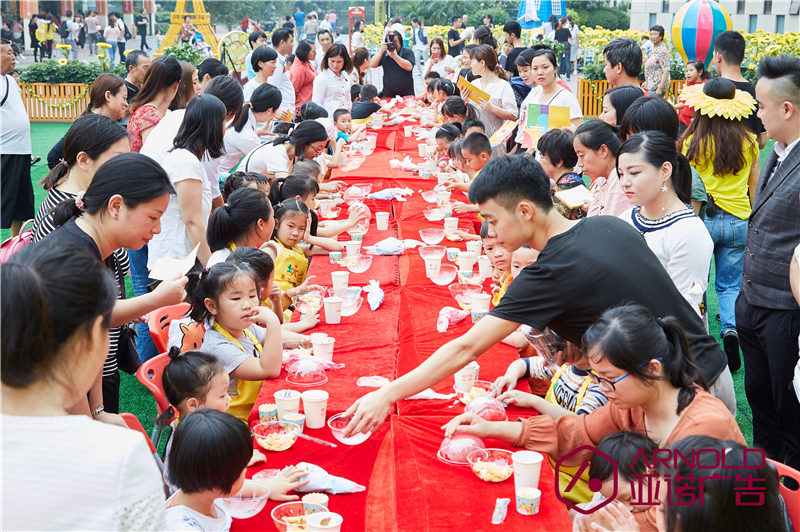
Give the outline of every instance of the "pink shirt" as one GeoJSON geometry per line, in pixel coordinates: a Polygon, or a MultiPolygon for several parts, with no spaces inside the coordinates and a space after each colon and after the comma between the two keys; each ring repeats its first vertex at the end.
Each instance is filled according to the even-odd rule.
{"type": "Polygon", "coordinates": [[[298,111],[302,104],[312,100],[313,88],[313,83],[317,73],[312,63],[307,65],[296,59],[292,64],[290,72],[290,78],[296,93],[295,107],[298,111]]]}
{"type": "Polygon", "coordinates": [[[613,169],[608,178],[600,177],[596,178],[592,185],[590,190],[593,197],[587,216],[609,215],[617,217],[632,207],[621,188],[621,184],[616,169],[613,169]]]}

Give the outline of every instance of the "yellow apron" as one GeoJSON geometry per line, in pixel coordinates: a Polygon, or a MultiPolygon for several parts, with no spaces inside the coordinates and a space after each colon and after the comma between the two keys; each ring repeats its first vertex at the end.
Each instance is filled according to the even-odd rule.
{"type": "MultiPolygon", "coordinates": [[[[228,412],[246,422],[261,389],[263,381],[247,381],[242,379],[238,379],[237,388],[237,395],[232,398],[228,412]]],[[[221,327],[215,322],[213,328],[228,340],[233,343],[246,353],[242,344],[227,331],[221,327]]],[[[251,340],[258,351],[260,355],[263,349],[261,344],[249,330],[245,328],[244,332],[251,340]]]]}
{"type": "MultiPolygon", "coordinates": [[[[579,468],[580,467],[566,467],[562,466],[559,470],[559,485],[560,491],[566,500],[576,503],[581,503],[590,502],[594,493],[588,488],[589,474],[589,469],[586,468],[579,479],[575,484],[570,492],[565,493],[566,488],[573,479],[579,468]]],[[[555,384],[559,381],[560,377],[570,366],[564,365],[556,372],[551,381],[551,385],[544,399],[554,405],[560,406],[557,401],[554,395],[555,384]]],[[[584,396],[591,382],[591,378],[587,376],[582,384],[577,397],[576,404],[576,411],[578,409],[584,396]]],[[[552,457],[549,458],[551,464],[555,469],[556,462],[552,457]]]]}
{"type": "Polygon", "coordinates": [[[298,245],[291,248],[287,248],[280,242],[275,240],[280,247],[281,251],[275,263],[275,281],[284,292],[289,289],[302,285],[306,277],[308,268],[308,260],[301,248],[298,245]]]}

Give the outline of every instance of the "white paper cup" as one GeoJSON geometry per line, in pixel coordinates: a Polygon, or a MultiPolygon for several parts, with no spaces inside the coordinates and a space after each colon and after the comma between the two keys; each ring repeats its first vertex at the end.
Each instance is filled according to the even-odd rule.
{"type": "Polygon", "coordinates": [[[325,336],[324,338],[312,338],[312,344],[314,356],[325,360],[332,361],[332,355],[334,347],[335,338],[325,336]]]}
{"type": "Polygon", "coordinates": [[[479,273],[480,277],[484,278],[488,278],[492,276],[492,267],[491,262],[488,256],[482,254],[477,260],[479,269],[479,273]]]}
{"type": "Polygon", "coordinates": [[[475,260],[475,254],[469,251],[464,252],[458,252],[458,268],[460,272],[467,272],[471,273],[473,269],[475,260]]]}
{"type": "Polygon", "coordinates": [[[333,207],[333,200],[324,199],[320,201],[320,213],[323,217],[324,216],[330,212],[333,207]]]}
{"type": "Polygon", "coordinates": [[[306,518],[310,532],[340,532],[343,521],[343,519],[341,515],[331,512],[319,512],[313,514],[307,515],[306,518]],[[325,527],[321,524],[323,520],[328,520],[329,519],[328,523],[325,527]]]}
{"type": "Polygon", "coordinates": [[[420,157],[425,157],[426,155],[426,146],[428,146],[424,143],[420,144],[418,144],[418,153],[420,157]]]}
{"type": "Polygon", "coordinates": [[[349,271],[337,271],[331,273],[333,287],[334,289],[347,288],[349,279],[349,271]]]}
{"type": "Polygon", "coordinates": [[[454,374],[456,388],[461,392],[465,393],[470,391],[477,377],[476,372],[477,364],[476,362],[472,362],[454,374]]]}
{"type": "Polygon", "coordinates": [[[522,488],[538,488],[539,479],[543,455],[537,452],[525,450],[513,453],[512,457],[514,473],[515,489],[518,490],[522,488]]]}
{"type": "Polygon", "coordinates": [[[450,203],[450,199],[451,195],[450,191],[443,191],[437,193],[437,206],[448,206],[450,203]]]}
{"type": "Polygon", "coordinates": [[[466,247],[467,251],[474,253],[475,257],[479,257],[481,255],[482,247],[482,241],[471,240],[466,243],[466,247]]]}
{"type": "Polygon", "coordinates": [[[341,321],[341,312],[343,299],[339,297],[328,297],[323,300],[326,322],[328,324],[339,324],[341,321]]]}
{"type": "Polygon", "coordinates": [[[410,137],[412,134],[412,126],[408,125],[404,126],[404,133],[406,137],[410,137]]]}
{"type": "Polygon", "coordinates": [[[279,420],[283,421],[283,416],[287,414],[299,412],[299,405],[301,396],[300,392],[293,390],[280,390],[273,394],[278,411],[278,416],[279,420]]]}
{"type": "Polygon", "coordinates": [[[354,257],[360,255],[361,241],[348,241],[344,243],[346,253],[346,257],[354,257]]]}
{"type": "Polygon", "coordinates": [[[304,412],[306,418],[305,423],[306,427],[312,429],[322,428],[325,426],[327,402],[329,396],[328,392],[321,390],[310,390],[302,393],[304,412]]]}
{"type": "Polygon", "coordinates": [[[458,230],[458,218],[450,217],[444,218],[444,225],[445,233],[452,235],[458,230]]]}
{"type": "Polygon", "coordinates": [[[375,213],[377,228],[379,231],[383,231],[388,230],[389,214],[388,212],[378,212],[375,213]]]}
{"type": "Polygon", "coordinates": [[[480,293],[478,294],[473,294],[472,299],[472,310],[478,312],[488,312],[489,310],[491,298],[492,296],[489,294],[480,293]]]}
{"type": "Polygon", "coordinates": [[[429,278],[434,278],[440,275],[441,258],[438,259],[434,258],[425,258],[426,276],[429,278]]]}

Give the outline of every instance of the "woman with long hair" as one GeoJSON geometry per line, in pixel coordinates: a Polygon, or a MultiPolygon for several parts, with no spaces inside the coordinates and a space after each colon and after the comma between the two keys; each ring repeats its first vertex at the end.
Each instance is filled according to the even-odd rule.
{"type": "Polygon", "coordinates": [[[181,80],[178,90],[169,105],[168,110],[173,111],[181,109],[185,109],[189,101],[196,95],[202,93],[202,89],[200,85],[197,69],[192,65],[184,61],[180,61],[182,73],[181,80]]]}
{"type": "Polygon", "coordinates": [[[715,78],[702,85],[696,85],[683,93],[693,90],[694,97],[686,96],[686,103],[695,107],[694,119],[681,138],[679,148],[702,178],[709,200],[705,222],[714,244],[715,272],[715,287],[718,296],[723,344],[732,372],[740,367],[739,345],[735,317],[735,305],[742,277],[744,252],[752,203],[758,184],[760,164],[757,138],[747,128],[741,120],[751,114],[754,101],[750,95],[736,88],[732,81],[722,78],[715,78]],[[736,117],[728,118],[720,115],[710,116],[710,109],[721,100],[742,102],[736,117]]]}
{"type": "Polygon", "coordinates": [[[558,20],[554,38],[555,41],[563,46],[563,50],[559,55],[558,77],[563,76],[565,73],[567,77],[567,81],[570,81],[571,67],[570,58],[571,44],[572,38],[571,33],[566,23],[566,18],[560,17],[558,20]]]}
{"type": "Polygon", "coordinates": [[[353,64],[345,46],[341,44],[332,44],[321,61],[321,73],[313,80],[313,88],[312,101],[325,108],[330,116],[338,109],[350,109],[352,105],[350,94],[349,74],[353,69],[353,64]]]}
{"type": "Polygon", "coordinates": [[[295,115],[302,104],[312,99],[313,83],[318,74],[314,66],[314,61],[316,57],[316,47],[314,43],[302,39],[298,44],[295,53],[295,60],[292,64],[291,69],[291,81],[296,93],[295,106],[295,115]]]}
{"type": "Polygon", "coordinates": [[[435,37],[430,40],[429,47],[429,58],[425,64],[424,76],[433,71],[439,74],[441,78],[449,79],[456,70],[456,65],[453,57],[446,53],[444,42],[441,38],[435,37]]]}
{"type": "Polygon", "coordinates": [[[364,40],[362,32],[365,25],[364,19],[357,19],[353,27],[353,31],[351,35],[351,48],[354,50],[364,47],[364,40]]]}
{"type": "Polygon", "coordinates": [[[246,172],[256,172],[267,176],[271,181],[276,178],[285,177],[290,173],[293,161],[301,159],[314,159],[323,153],[331,144],[325,126],[315,120],[306,120],[295,127],[288,136],[280,136],[273,141],[259,146],[252,150],[240,163],[239,170],[246,172]]]}
{"type": "Polygon", "coordinates": [[[355,49],[352,57],[353,65],[353,70],[350,74],[350,85],[360,85],[371,84],[372,78],[370,68],[370,54],[367,48],[361,47],[355,49]]]}
{"type": "Polygon", "coordinates": [[[131,115],[127,127],[131,151],[138,153],[141,149],[147,137],[152,130],[165,115],[180,86],[183,72],[179,61],[172,57],[162,56],[153,61],[147,71],[142,87],[130,104],[131,115]]]}

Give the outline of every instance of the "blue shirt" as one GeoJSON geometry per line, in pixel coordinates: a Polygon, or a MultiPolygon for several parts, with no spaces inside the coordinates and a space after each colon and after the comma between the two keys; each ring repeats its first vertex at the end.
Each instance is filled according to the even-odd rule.
{"type": "Polygon", "coordinates": [[[349,142],[349,135],[337,129],[337,136],[336,140],[338,143],[338,140],[343,138],[346,142],[349,142]]]}
{"type": "Polygon", "coordinates": [[[246,57],[245,64],[246,62],[246,72],[248,81],[254,79],[257,74],[253,68],[251,58],[252,60],[253,51],[251,50],[246,57]]]}
{"type": "Polygon", "coordinates": [[[299,31],[300,29],[304,25],[305,17],[305,13],[301,11],[300,11],[293,14],[293,17],[297,27],[299,31]]]}

